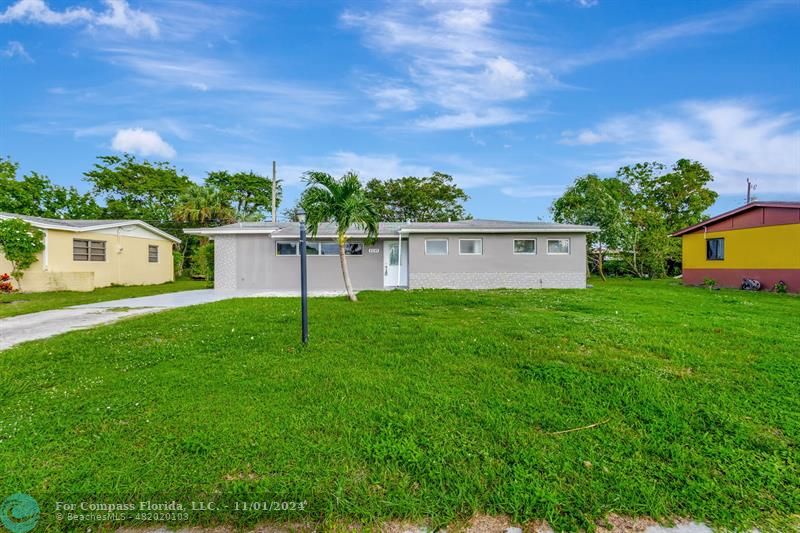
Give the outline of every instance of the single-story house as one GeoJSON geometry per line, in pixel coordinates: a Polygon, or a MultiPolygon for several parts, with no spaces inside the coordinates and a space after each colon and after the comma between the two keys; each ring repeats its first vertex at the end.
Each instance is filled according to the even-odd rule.
{"type": "MultiPolygon", "coordinates": [[[[534,222],[516,222],[485,220],[466,220],[440,223],[380,223],[377,241],[368,242],[364,231],[353,227],[348,233],[347,255],[352,282],[355,289],[430,288],[483,289],[488,288],[585,288],[587,268],[586,255],[586,233],[597,231],[595,227],[534,222]]],[[[266,223],[240,223],[214,228],[187,229],[186,233],[205,236],[215,241],[215,288],[225,290],[299,291],[299,224],[291,222],[266,223]]],[[[334,224],[321,224],[316,235],[307,238],[309,290],[319,292],[344,290],[334,224]]]]}
{"type": "MultiPolygon", "coordinates": [[[[39,292],[61,290],[88,291],[113,284],[126,285],[158,284],[174,280],[173,245],[181,240],[140,220],[62,220],[7,213],[0,213],[0,219],[18,218],[26,221],[43,232],[45,248],[39,255],[38,261],[25,271],[22,281],[22,289],[27,292],[39,292]]],[[[11,265],[0,252],[0,273],[10,273],[11,265]]]]}
{"type": "Polygon", "coordinates": [[[676,232],[672,236],[682,238],[683,280],[685,284],[700,285],[707,279],[712,279],[721,287],[740,287],[744,278],[754,279],[760,282],[763,288],[769,289],[782,280],[791,292],[800,292],[800,202],[769,202],[755,201],[676,232]]]}

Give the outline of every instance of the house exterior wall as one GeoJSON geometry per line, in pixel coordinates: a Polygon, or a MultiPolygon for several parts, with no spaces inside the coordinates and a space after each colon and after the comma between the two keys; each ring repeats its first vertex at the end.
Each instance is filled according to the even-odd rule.
{"type": "MultiPolygon", "coordinates": [[[[274,291],[300,291],[300,256],[277,256],[276,241],[298,241],[291,238],[273,238],[268,235],[237,235],[233,236],[216,236],[215,241],[215,288],[222,290],[240,289],[274,291]]],[[[347,256],[352,285],[356,290],[383,289],[383,243],[379,241],[368,245],[364,243],[364,254],[360,256],[347,256]],[[377,249],[378,253],[370,253],[370,249],[377,249]]],[[[319,292],[344,291],[344,284],[338,255],[328,256],[309,255],[307,259],[309,290],[319,292]]],[[[352,243],[364,241],[352,238],[352,243]]]]}
{"type": "Polygon", "coordinates": [[[409,288],[443,288],[466,289],[508,288],[586,288],[586,243],[584,234],[575,233],[485,234],[415,234],[410,235],[409,246],[409,288]],[[483,253],[479,255],[460,255],[459,250],[459,239],[483,239],[483,253]],[[426,239],[448,239],[448,255],[425,255],[425,243],[426,239]],[[570,253],[566,255],[548,255],[547,250],[547,239],[570,239],[570,253]],[[514,239],[536,239],[536,255],[514,254],[513,243],[514,239]]]}
{"type": "MultiPolygon", "coordinates": [[[[706,278],[715,280],[722,287],[740,287],[743,277],[759,280],[764,288],[770,289],[778,281],[784,281],[792,292],[800,292],[800,223],[773,225],[753,225],[759,220],[763,220],[764,211],[759,209],[745,217],[738,217],[739,229],[705,232],[701,229],[682,236],[683,276],[684,284],[701,285],[706,278]],[[724,260],[706,260],[706,239],[724,238],[724,260]]],[[[714,227],[721,228],[733,223],[721,221],[714,227]]],[[[781,220],[778,213],[773,213],[773,220],[781,220]]]]}
{"type": "MultiPolygon", "coordinates": [[[[22,288],[27,292],[40,292],[58,290],[88,291],[113,284],[126,285],[138,285],[157,284],[175,280],[172,253],[172,242],[147,231],[136,228],[115,228],[96,232],[73,232],[50,229],[43,230],[46,236],[46,250],[39,254],[39,260],[26,271],[22,281],[22,288]],[[73,239],[106,240],[106,261],[73,261],[73,239]],[[159,246],[159,261],[153,264],[148,261],[148,245],[159,246]]],[[[0,254],[0,272],[8,272],[11,264],[0,254]]]]}
{"type": "MultiPolygon", "coordinates": [[[[446,288],[469,289],[496,288],[586,288],[585,235],[579,233],[559,234],[510,234],[412,234],[403,238],[408,241],[409,288],[446,288]],[[449,239],[449,252],[447,256],[425,256],[425,239],[449,239]],[[483,239],[483,254],[474,256],[459,255],[459,239],[478,238],[483,239]],[[551,255],[547,253],[547,239],[570,238],[570,253],[565,255],[551,255]],[[537,239],[536,255],[513,254],[513,239],[537,239]]],[[[239,234],[215,236],[215,289],[223,290],[300,291],[299,256],[277,256],[275,244],[279,241],[297,241],[292,238],[239,234]]],[[[384,243],[392,237],[368,245],[358,238],[351,240],[364,243],[364,255],[347,257],[353,287],[357,290],[382,290],[384,286],[384,243]]],[[[308,278],[310,291],[321,292],[344,291],[344,285],[338,256],[320,256],[308,255],[308,278]]]]}

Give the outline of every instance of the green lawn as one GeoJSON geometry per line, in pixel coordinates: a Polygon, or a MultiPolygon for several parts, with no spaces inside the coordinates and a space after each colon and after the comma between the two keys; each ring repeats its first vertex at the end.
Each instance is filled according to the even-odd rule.
{"type": "Polygon", "coordinates": [[[114,286],[96,289],[90,292],[60,291],[56,292],[0,294],[0,319],[12,316],[91,303],[174,292],[208,288],[208,283],[204,281],[180,280],[173,282],[156,285],[126,286],[114,286]]]}
{"type": "Polygon", "coordinates": [[[68,529],[77,525],[55,521],[54,502],[214,501],[215,512],[189,512],[190,523],[252,524],[263,520],[369,524],[398,517],[440,526],[479,512],[510,515],[517,523],[544,518],[556,529],[589,528],[609,512],[632,516],[688,517],[722,527],[796,528],[800,499],[800,297],[685,288],[673,282],[611,281],[585,291],[427,291],[362,293],[358,305],[339,299],[315,299],[310,302],[311,344],[305,349],[299,345],[299,302],[295,299],[238,299],[160,313],[16,347],[0,354],[0,495],[24,491],[39,500],[45,526],[68,529]],[[303,511],[236,511],[236,501],[306,502],[303,511]],[[565,433],[558,432],[600,423],[592,428],[565,433]]]}

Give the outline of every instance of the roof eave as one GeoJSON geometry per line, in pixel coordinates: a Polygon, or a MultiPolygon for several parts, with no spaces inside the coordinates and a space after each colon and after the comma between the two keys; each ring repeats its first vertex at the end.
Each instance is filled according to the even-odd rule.
{"type": "Polygon", "coordinates": [[[485,234],[508,233],[595,233],[601,231],[597,227],[586,227],[584,228],[506,228],[498,229],[476,228],[452,228],[441,229],[404,228],[399,231],[402,233],[425,233],[429,234],[433,233],[448,234],[471,234],[476,233],[485,234]]]}
{"type": "Polygon", "coordinates": [[[185,233],[191,235],[212,235],[216,236],[221,235],[255,234],[271,234],[277,231],[277,228],[263,229],[265,228],[255,228],[251,229],[245,228],[240,228],[228,230],[223,230],[219,228],[187,228],[182,230],[185,233]]]}
{"type": "Polygon", "coordinates": [[[135,225],[142,227],[175,243],[181,243],[179,239],[155,227],[140,220],[135,220],[81,227],[76,227],[58,224],[52,224],[44,222],[25,220],[24,218],[5,215],[0,215],[0,219],[19,218],[26,221],[34,227],[41,229],[48,229],[78,233],[89,232],[93,231],[118,227],[123,227],[135,225]]]}

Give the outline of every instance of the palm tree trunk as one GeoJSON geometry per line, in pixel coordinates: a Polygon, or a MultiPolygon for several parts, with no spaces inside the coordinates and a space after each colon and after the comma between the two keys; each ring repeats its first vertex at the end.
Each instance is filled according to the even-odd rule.
{"type": "Polygon", "coordinates": [[[341,267],[347,294],[351,302],[356,302],[357,298],[353,290],[349,273],[349,271],[346,259],[345,248],[345,240],[341,235],[339,238],[339,252],[341,267]]]}

